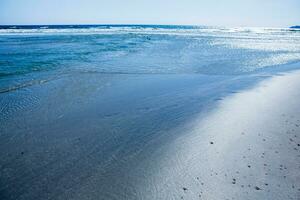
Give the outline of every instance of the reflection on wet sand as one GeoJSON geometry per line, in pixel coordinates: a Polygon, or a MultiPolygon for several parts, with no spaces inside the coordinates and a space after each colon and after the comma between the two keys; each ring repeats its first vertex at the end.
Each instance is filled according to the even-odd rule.
{"type": "Polygon", "coordinates": [[[0,153],[1,172],[0,193],[4,199],[194,199],[297,199],[299,195],[299,133],[300,129],[299,100],[300,95],[299,72],[294,72],[271,78],[267,75],[239,76],[171,75],[129,75],[75,74],[24,89],[2,94],[1,105],[10,105],[1,116],[0,153]],[[251,83],[264,80],[255,87],[251,83]]]}
{"type": "Polygon", "coordinates": [[[300,89],[300,71],[288,74],[274,77],[262,82],[252,89],[232,95],[219,102],[217,106],[206,116],[202,116],[178,130],[180,136],[167,145],[156,150],[144,165],[146,174],[153,177],[146,180],[140,188],[143,191],[141,197],[148,193],[147,199],[196,199],[200,197],[206,199],[300,199],[300,171],[299,166],[300,160],[299,153],[300,113],[299,109],[300,89]]]}

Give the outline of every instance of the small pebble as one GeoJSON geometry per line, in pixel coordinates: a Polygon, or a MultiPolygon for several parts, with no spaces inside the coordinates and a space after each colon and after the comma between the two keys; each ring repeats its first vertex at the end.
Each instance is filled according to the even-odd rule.
{"type": "Polygon", "coordinates": [[[255,187],[256,190],[260,190],[262,189],[256,186],[255,187]]]}

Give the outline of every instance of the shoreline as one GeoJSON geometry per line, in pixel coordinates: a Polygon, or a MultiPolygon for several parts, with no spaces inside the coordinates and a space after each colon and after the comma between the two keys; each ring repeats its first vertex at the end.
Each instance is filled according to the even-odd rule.
{"type": "Polygon", "coordinates": [[[149,199],[196,199],[200,197],[206,199],[298,199],[300,195],[300,146],[300,101],[300,71],[298,70],[267,79],[259,83],[254,87],[227,97],[219,102],[216,108],[207,114],[198,118],[181,130],[176,130],[182,133],[179,137],[169,144],[153,157],[155,165],[160,164],[153,173],[154,185],[147,182],[141,186],[141,190],[149,195],[149,199]],[[145,192],[144,189],[150,190],[149,185],[160,191],[158,194],[145,192]],[[156,160],[156,156],[161,158],[156,160]]]}

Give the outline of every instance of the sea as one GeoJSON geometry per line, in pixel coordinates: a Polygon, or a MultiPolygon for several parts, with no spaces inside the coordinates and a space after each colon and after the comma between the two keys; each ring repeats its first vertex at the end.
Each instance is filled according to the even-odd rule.
{"type": "Polygon", "coordinates": [[[297,29],[281,28],[231,28],[196,26],[137,25],[45,25],[43,26],[0,26],[0,67],[1,91],[8,87],[4,82],[27,76],[38,76],[38,74],[56,76],[62,73],[93,71],[98,73],[123,74],[220,74],[226,75],[254,73],[260,71],[278,69],[281,65],[300,61],[300,33],[297,29]]]}

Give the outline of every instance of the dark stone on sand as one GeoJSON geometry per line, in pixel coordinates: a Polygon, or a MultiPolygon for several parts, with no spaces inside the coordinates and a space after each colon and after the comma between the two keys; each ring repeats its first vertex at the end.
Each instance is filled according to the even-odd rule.
{"type": "Polygon", "coordinates": [[[236,184],[236,180],[237,179],[233,178],[232,184],[236,184]]]}
{"type": "Polygon", "coordinates": [[[185,187],[181,188],[185,191],[189,190],[185,187]]]}
{"type": "Polygon", "coordinates": [[[262,189],[257,186],[255,186],[256,191],[257,190],[261,190],[262,189]]]}
{"type": "Polygon", "coordinates": [[[212,142],[210,142],[210,144],[215,144],[212,142]]]}

